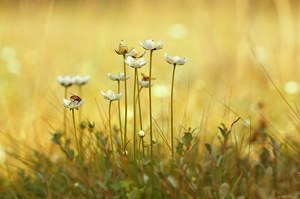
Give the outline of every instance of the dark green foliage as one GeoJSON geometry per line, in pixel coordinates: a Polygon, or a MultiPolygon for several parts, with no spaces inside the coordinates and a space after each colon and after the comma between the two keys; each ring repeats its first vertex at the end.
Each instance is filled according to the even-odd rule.
{"type": "Polygon", "coordinates": [[[232,124],[229,129],[222,123],[219,128],[221,135],[221,144],[200,143],[194,129],[189,129],[183,132],[177,146],[177,153],[174,159],[163,158],[166,152],[157,148],[155,157],[152,162],[147,153],[145,158],[133,159],[131,150],[126,157],[120,151],[116,161],[112,162],[112,157],[107,145],[107,137],[92,127],[83,129],[90,137],[83,140],[85,155],[81,165],[77,159],[77,151],[73,150],[73,144],[69,138],[65,138],[61,133],[52,134],[52,141],[63,154],[60,158],[54,161],[47,155],[25,146],[27,155],[22,157],[17,154],[10,155],[23,165],[7,171],[9,177],[0,176],[0,198],[135,198],[236,198],[240,196],[247,198],[256,198],[290,196],[297,193],[300,184],[296,174],[300,168],[297,160],[289,156],[290,151],[283,148],[275,138],[270,138],[270,146],[260,142],[256,153],[257,159],[252,159],[248,153],[241,153],[248,150],[248,145],[243,147],[232,141],[230,132],[234,129],[232,124]],[[274,152],[277,156],[274,162],[274,152]]]}

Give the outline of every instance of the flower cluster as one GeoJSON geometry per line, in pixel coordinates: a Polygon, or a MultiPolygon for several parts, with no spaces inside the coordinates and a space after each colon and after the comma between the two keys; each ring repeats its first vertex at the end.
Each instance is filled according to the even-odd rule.
{"type": "Polygon", "coordinates": [[[85,76],[75,75],[77,76],[72,76],[66,75],[68,76],[58,76],[57,79],[58,83],[65,87],[68,87],[74,85],[72,84],[78,85],[80,86],[85,84],[89,81],[90,77],[86,75],[85,76]]]}
{"type": "MultiPolygon", "coordinates": [[[[111,116],[112,108],[112,101],[118,101],[119,125],[122,151],[126,151],[127,139],[127,105],[128,107],[127,98],[127,90],[126,83],[130,76],[126,74],[126,68],[130,67],[134,69],[133,98],[132,96],[133,104],[133,133],[132,137],[133,143],[133,149],[134,158],[136,158],[137,142],[136,140],[138,136],[142,144],[142,157],[144,157],[144,140],[143,139],[146,135],[146,131],[137,129],[143,129],[143,124],[140,95],[143,88],[149,88],[149,133],[149,142],[151,158],[153,157],[153,146],[157,141],[152,134],[152,115],[151,94],[152,80],[156,79],[152,77],[152,65],[153,51],[159,50],[163,48],[164,43],[161,40],[156,42],[150,39],[139,42],[144,51],[139,52],[134,48],[128,48],[126,44],[123,40],[119,43],[119,48],[115,50],[116,54],[124,56],[122,60],[124,69],[122,72],[116,73],[108,73],[107,75],[109,79],[118,83],[118,90],[116,94],[113,90],[101,91],[100,93],[104,98],[104,99],[109,101],[109,126],[111,150],[113,155],[113,160],[115,160],[114,151],[114,140],[112,132],[111,116]],[[141,73],[142,76],[141,80],[138,80],[138,70],[148,63],[144,56],[147,51],[150,51],[149,70],[149,76],[145,74],[141,73]],[[122,123],[121,110],[120,106],[121,102],[120,100],[123,94],[121,91],[121,83],[124,83],[125,101],[124,99],[125,106],[124,129],[122,123]]],[[[79,108],[85,101],[78,96],[72,95],[69,100],[65,99],[68,87],[74,84],[79,86],[79,93],[81,96],[81,86],[85,84],[89,81],[89,76],[81,76],[78,75],[74,76],[58,76],[57,80],[61,85],[65,87],[65,97],[63,101],[64,106],[72,110],[73,118],[73,122],[75,124],[74,110],[79,108]]],[[[177,56],[172,56],[167,53],[165,55],[165,61],[174,66],[172,78],[171,97],[171,140],[172,158],[174,153],[173,132],[173,94],[175,71],[176,65],[184,65],[188,59],[184,57],[177,56]]],[[[74,125],[74,130],[76,134],[76,126],[74,125]]]]}

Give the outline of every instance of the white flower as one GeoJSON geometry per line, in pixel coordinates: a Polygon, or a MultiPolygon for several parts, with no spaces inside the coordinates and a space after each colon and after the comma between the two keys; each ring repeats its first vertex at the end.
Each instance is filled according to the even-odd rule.
{"type": "MultiPolygon", "coordinates": [[[[150,77],[142,73],[141,72],[142,78],[140,82],[139,80],[139,84],[141,87],[148,88],[150,83],[150,77]]],[[[151,86],[153,86],[153,83],[151,83],[151,86]]],[[[152,78],[153,80],[156,78],[152,78]]]]}
{"type": "Polygon", "coordinates": [[[57,80],[62,86],[68,87],[72,85],[73,84],[72,77],[70,76],[59,76],[58,75],[57,80]]]}
{"type": "Polygon", "coordinates": [[[83,76],[77,75],[73,77],[72,78],[73,83],[79,85],[83,85],[87,83],[89,81],[90,77],[87,75],[83,76]]]}
{"type": "Polygon", "coordinates": [[[141,130],[138,132],[138,136],[141,138],[143,138],[145,135],[145,131],[141,130]]]}
{"type": "MultiPolygon", "coordinates": [[[[110,79],[113,81],[124,81],[125,80],[125,76],[123,72],[118,73],[120,74],[116,74],[108,73],[109,80],[110,79]]],[[[127,80],[131,77],[129,76],[127,76],[126,79],[127,80]]]]}
{"type": "Polygon", "coordinates": [[[150,39],[146,39],[148,40],[141,41],[140,44],[145,50],[158,50],[163,48],[164,43],[161,41],[156,42],[156,43],[152,40],[150,39]]]}
{"type": "Polygon", "coordinates": [[[115,94],[112,90],[108,90],[106,93],[103,91],[101,91],[101,93],[104,97],[106,100],[114,101],[115,100],[119,100],[121,98],[122,94],[123,93],[115,94]]]}
{"type": "Polygon", "coordinates": [[[129,56],[125,59],[125,63],[132,67],[133,68],[140,68],[146,64],[147,62],[144,58],[134,59],[133,57],[129,56]]]}
{"type": "Polygon", "coordinates": [[[84,101],[83,99],[79,100],[71,100],[73,99],[69,100],[64,98],[63,101],[64,106],[67,108],[73,109],[77,109],[82,105],[84,101]]]}
{"type": "MultiPolygon", "coordinates": [[[[140,82],[139,80],[139,84],[141,87],[148,88],[149,86],[149,81],[147,81],[141,80],[140,82]]],[[[152,83],[152,85],[153,85],[153,84],[152,83]]]]}
{"type": "Polygon", "coordinates": [[[142,51],[144,52],[138,53],[136,49],[132,48],[134,49],[129,50],[131,51],[127,53],[126,56],[130,56],[134,58],[140,58],[144,56],[146,51],[147,50],[142,51]]]}
{"type": "Polygon", "coordinates": [[[178,65],[184,65],[187,61],[189,59],[182,57],[180,57],[176,55],[177,56],[172,56],[166,53],[165,55],[165,59],[169,64],[178,65]]]}

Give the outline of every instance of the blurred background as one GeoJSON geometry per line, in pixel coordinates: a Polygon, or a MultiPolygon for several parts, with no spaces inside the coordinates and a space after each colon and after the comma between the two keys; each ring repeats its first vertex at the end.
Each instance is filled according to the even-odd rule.
{"type": "MultiPolygon", "coordinates": [[[[250,120],[254,122],[259,116],[256,104],[261,102],[266,104],[266,116],[276,131],[284,133],[294,132],[296,118],[269,80],[261,65],[261,62],[272,79],[295,110],[299,101],[300,27],[300,3],[296,0],[168,0],[161,1],[123,0],[0,0],[0,131],[4,134],[9,134],[27,143],[44,148],[50,143],[51,133],[61,128],[63,115],[62,101],[64,90],[57,82],[57,75],[90,75],[90,81],[84,88],[83,97],[86,101],[83,108],[83,118],[95,121],[99,128],[104,122],[100,115],[107,116],[107,103],[100,95],[100,91],[110,89],[116,90],[116,83],[108,80],[107,72],[119,73],[122,69],[122,58],[113,51],[118,48],[120,40],[124,40],[128,46],[142,50],[138,42],[150,38],[156,41],[161,40],[165,42],[164,49],[154,52],[153,75],[156,79],[153,91],[155,96],[154,116],[167,134],[169,127],[169,94],[172,67],[164,61],[164,53],[188,57],[186,65],[177,68],[175,86],[175,122],[178,134],[182,133],[181,125],[185,127],[198,127],[203,136],[216,134],[218,125],[222,122],[230,123],[240,115],[245,121],[250,120]]],[[[147,74],[148,64],[140,70],[147,74]]],[[[71,88],[70,92],[77,94],[76,88],[71,88]]],[[[147,100],[146,91],[142,99],[147,100]]],[[[149,61],[149,53],[144,56],[149,61]]],[[[128,68],[129,74],[133,72],[128,68]]]]}

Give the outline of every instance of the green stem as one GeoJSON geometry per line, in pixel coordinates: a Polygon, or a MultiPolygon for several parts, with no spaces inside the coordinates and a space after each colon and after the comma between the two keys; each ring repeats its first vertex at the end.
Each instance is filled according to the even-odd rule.
{"type": "Polygon", "coordinates": [[[114,152],[113,141],[112,131],[111,124],[111,107],[112,101],[110,101],[109,106],[109,126],[110,136],[111,148],[113,156],[113,161],[111,162],[114,162],[115,158],[114,152]]]}
{"type": "MultiPolygon", "coordinates": [[[[122,125],[121,116],[121,110],[120,106],[121,108],[120,101],[119,99],[118,101],[118,105],[119,119],[120,137],[121,135],[121,146],[122,150],[124,148],[123,135],[122,125]]],[[[118,81],[118,93],[120,93],[120,81],[118,81]]]]}
{"type": "Polygon", "coordinates": [[[144,144],[143,137],[141,137],[139,141],[139,150],[140,152],[141,145],[142,143],[142,158],[144,158],[144,144]]]}
{"type": "MultiPolygon", "coordinates": [[[[125,124],[124,129],[124,148],[127,142],[127,81],[126,76],[127,78],[126,69],[126,64],[124,60],[125,60],[125,55],[123,55],[123,67],[125,79],[124,82],[125,88],[125,92],[124,90],[125,94],[125,116],[124,120],[125,124]]],[[[125,151],[125,147],[123,150],[125,151]]]]}
{"type": "MultiPolygon", "coordinates": [[[[64,113],[63,120],[63,131],[66,136],[67,124],[67,110],[65,107],[64,110],[63,115],[64,113]]],[[[68,87],[65,87],[65,91],[64,96],[65,100],[67,97],[67,93],[68,87]]]]}
{"type": "Polygon", "coordinates": [[[153,160],[153,146],[152,139],[153,141],[152,128],[152,103],[151,92],[152,92],[151,88],[152,82],[151,84],[152,78],[152,62],[153,50],[150,50],[150,58],[149,75],[149,122],[150,140],[150,146],[151,164],[151,178],[151,196],[150,196],[152,199],[153,191],[153,185],[154,181],[153,179],[154,175],[153,160]]]}
{"type": "Polygon", "coordinates": [[[76,127],[75,118],[74,109],[71,109],[72,112],[73,124],[74,131],[76,144],[77,150],[77,151],[80,157],[80,150],[78,142],[77,134],[76,127]]]}
{"type": "Polygon", "coordinates": [[[172,80],[171,93],[171,146],[172,154],[172,158],[174,158],[174,133],[173,118],[173,96],[174,84],[175,74],[176,64],[174,64],[172,76],[172,80]]]}
{"type": "Polygon", "coordinates": [[[143,130],[142,119],[141,106],[140,97],[140,93],[143,87],[140,87],[139,91],[138,92],[138,97],[137,97],[139,109],[139,116],[140,118],[139,117],[140,123],[140,129],[143,130]]]}
{"type": "Polygon", "coordinates": [[[150,130],[149,128],[150,132],[150,148],[151,160],[153,160],[153,150],[152,141],[153,137],[152,132],[152,104],[151,91],[152,93],[151,89],[152,71],[152,62],[153,50],[150,50],[150,58],[149,75],[149,122],[150,130]]]}
{"type": "MultiPolygon", "coordinates": [[[[79,116],[78,115],[79,124],[81,122],[82,114],[82,109],[83,108],[79,109],[79,114],[78,112],[79,116]]],[[[79,95],[82,99],[83,96],[82,95],[82,86],[80,85],[78,85],[79,95]]]]}
{"type": "Polygon", "coordinates": [[[134,153],[134,159],[136,159],[136,105],[135,101],[136,97],[136,91],[137,85],[136,87],[137,77],[137,68],[135,68],[134,77],[134,84],[133,99],[133,107],[134,123],[134,130],[133,134],[134,133],[133,137],[134,153]]]}
{"type": "Polygon", "coordinates": [[[142,153],[143,157],[142,155],[143,159],[145,155],[144,150],[145,146],[144,148],[144,140],[145,139],[141,138],[142,144],[142,153]]]}

